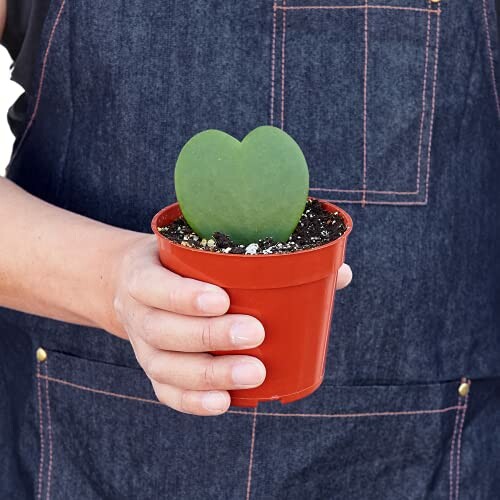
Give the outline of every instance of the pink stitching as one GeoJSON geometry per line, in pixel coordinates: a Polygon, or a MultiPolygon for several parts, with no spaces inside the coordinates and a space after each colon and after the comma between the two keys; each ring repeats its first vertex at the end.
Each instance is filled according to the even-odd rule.
{"type": "Polygon", "coordinates": [[[40,453],[38,474],[37,487],[37,500],[41,499],[42,491],[42,474],[44,463],[44,456],[45,452],[44,437],[43,414],[42,401],[41,393],[40,372],[40,364],[38,361],[37,366],[37,393],[38,397],[39,417],[40,448],[40,453]]]}
{"type": "MultiPolygon", "coordinates": [[[[50,403],[49,394],[49,383],[47,379],[45,382],[45,392],[47,404],[47,415],[48,427],[49,449],[49,459],[47,477],[47,481],[46,500],[49,500],[50,496],[51,480],[52,469],[53,455],[52,430],[51,419],[50,403]]],[[[45,360],[45,370],[48,378],[48,360],[45,360]]]]}
{"type": "Polygon", "coordinates": [[[364,65],[363,88],[363,173],[362,184],[363,188],[362,195],[362,206],[365,207],[367,182],[367,87],[368,65],[368,0],[365,0],[364,19],[364,65]]]}
{"type": "Polygon", "coordinates": [[[274,117],[275,88],[275,73],[276,51],[276,41],[277,19],[277,7],[276,0],[274,0],[273,7],[273,23],[272,46],[272,54],[271,58],[272,62],[271,67],[271,93],[270,116],[270,125],[273,125],[274,117]]]}
{"type": "MultiPolygon", "coordinates": [[[[427,204],[427,200],[421,201],[379,201],[365,200],[364,203],[366,205],[387,205],[418,206],[423,206],[427,204]]],[[[361,204],[364,202],[361,200],[356,200],[334,199],[325,199],[325,201],[329,201],[335,203],[357,204],[361,204]]]]}
{"type": "MultiPolygon", "coordinates": [[[[458,428],[458,424],[459,420],[460,410],[457,409],[455,417],[450,453],[449,477],[449,493],[450,491],[449,499],[452,500],[453,490],[453,479],[454,475],[453,471],[454,459],[454,454],[456,434],[458,428]]],[[[457,404],[459,406],[461,399],[459,395],[457,404]]]]}
{"type": "MultiPolygon", "coordinates": [[[[376,412],[336,414],[312,414],[290,413],[258,412],[256,414],[260,416],[277,417],[298,417],[321,418],[355,418],[374,417],[397,416],[405,416],[430,414],[445,413],[463,408],[464,407],[459,405],[444,408],[425,410],[398,411],[392,412],[376,412]]],[[[232,411],[235,413],[249,415],[253,414],[252,412],[238,411],[232,411]]]]}
{"type": "Polygon", "coordinates": [[[249,500],[251,495],[251,489],[252,473],[254,456],[255,440],[256,433],[257,411],[257,406],[253,413],[251,442],[250,455],[248,472],[247,485],[246,500],[249,500]]]}
{"type": "Polygon", "coordinates": [[[15,159],[37,115],[38,110],[44,83],[46,69],[47,65],[48,57],[55,34],[57,27],[59,24],[66,1],[67,0],[62,0],[61,4],[51,31],[44,55],[37,94],[34,108],[29,122],[12,157],[11,162],[15,159]]]}
{"type": "MultiPolygon", "coordinates": [[[[456,472],[455,477],[456,477],[455,486],[455,499],[458,500],[459,496],[460,472],[460,465],[461,445],[461,441],[465,418],[467,409],[469,394],[467,394],[465,398],[465,402],[464,404],[458,437],[457,442],[457,451],[455,465],[456,472]]],[[[470,380],[466,382],[471,386],[471,382],[470,380]]]]}
{"type": "Polygon", "coordinates": [[[422,109],[420,125],[419,138],[418,150],[417,157],[417,182],[416,193],[413,194],[418,194],[420,190],[421,157],[422,147],[423,131],[425,112],[425,105],[426,101],[425,99],[427,87],[428,65],[428,61],[430,38],[430,19],[431,21],[430,10],[427,16],[427,30],[426,47],[424,61],[424,77],[422,95],[422,109]]]}
{"type": "Polygon", "coordinates": [[[429,191],[429,183],[431,168],[431,157],[432,135],[434,122],[435,106],[436,91],[437,81],[437,73],[439,54],[440,30],[440,17],[438,14],[436,24],[437,22],[436,31],[436,43],[435,54],[432,89],[431,114],[429,130],[428,148],[427,157],[427,172],[425,186],[426,186],[425,197],[425,205],[428,201],[429,191]]]}
{"type": "MultiPolygon", "coordinates": [[[[287,6],[279,6],[276,8],[283,10],[331,10],[356,9],[364,9],[367,7],[365,5],[356,5],[352,6],[287,6]]],[[[402,6],[393,6],[375,5],[371,5],[367,8],[372,9],[395,10],[411,11],[418,12],[423,12],[440,13],[440,9],[417,8],[402,6]]]]}
{"type": "Polygon", "coordinates": [[[495,72],[494,62],[492,50],[491,46],[491,42],[488,16],[486,4],[486,0],[483,0],[483,16],[485,24],[486,31],[487,45],[489,60],[491,76],[497,112],[498,117],[500,120],[500,102],[497,88],[495,72]]]}
{"type": "MultiPolygon", "coordinates": [[[[286,10],[283,10],[282,38],[282,49],[281,72],[281,129],[284,130],[284,115],[285,93],[285,54],[286,32],[286,10]]],[[[283,0],[283,7],[286,7],[286,0],[283,0]]]]}
{"type": "Polygon", "coordinates": [[[311,191],[324,191],[328,192],[351,193],[364,193],[362,192],[375,194],[404,195],[413,195],[418,194],[418,191],[405,192],[393,191],[370,190],[354,189],[344,189],[322,188],[310,188],[311,191]]]}
{"type": "Polygon", "coordinates": [[[159,401],[143,398],[117,393],[106,391],[85,386],[77,384],[64,380],[56,378],[43,375],[36,375],[40,378],[47,380],[51,382],[59,383],[65,385],[78,389],[99,394],[137,401],[142,402],[155,404],[162,405],[159,401]]]}
{"type": "MultiPolygon", "coordinates": [[[[460,405],[443,408],[426,410],[414,410],[406,411],[384,412],[361,413],[343,414],[301,414],[264,412],[237,410],[229,410],[227,413],[242,415],[252,415],[276,417],[302,417],[325,418],[355,418],[368,417],[391,416],[419,415],[424,414],[444,413],[456,410],[460,410],[465,407],[460,405]]],[[[89,392],[125,399],[165,406],[158,401],[101,390],[77,384],[64,380],[39,374],[36,377],[89,392]]]]}

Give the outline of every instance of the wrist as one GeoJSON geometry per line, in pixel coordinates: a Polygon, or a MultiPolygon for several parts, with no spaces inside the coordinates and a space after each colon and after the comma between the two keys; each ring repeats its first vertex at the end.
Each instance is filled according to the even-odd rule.
{"type": "Polygon", "coordinates": [[[114,304],[120,288],[126,277],[127,262],[130,258],[131,251],[138,246],[149,243],[155,238],[152,235],[113,228],[109,237],[105,254],[101,259],[101,267],[99,275],[101,287],[102,297],[100,301],[101,306],[98,315],[98,326],[106,331],[119,337],[127,339],[128,336],[124,329],[122,324],[117,315],[114,304]]]}

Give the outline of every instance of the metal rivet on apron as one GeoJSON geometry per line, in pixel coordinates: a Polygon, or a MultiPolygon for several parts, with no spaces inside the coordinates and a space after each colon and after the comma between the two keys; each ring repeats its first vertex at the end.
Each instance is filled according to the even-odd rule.
{"type": "Polygon", "coordinates": [[[458,392],[461,397],[465,397],[468,395],[470,387],[470,385],[471,384],[463,382],[465,383],[461,383],[458,389],[458,392]]]}
{"type": "Polygon", "coordinates": [[[39,347],[36,352],[36,357],[39,362],[43,362],[46,361],[47,357],[47,352],[41,347],[39,347]]]}

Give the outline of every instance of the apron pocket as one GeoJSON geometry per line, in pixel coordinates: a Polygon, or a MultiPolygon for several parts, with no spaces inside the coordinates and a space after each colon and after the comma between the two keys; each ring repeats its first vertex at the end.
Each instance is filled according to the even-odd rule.
{"type": "Polygon", "coordinates": [[[398,2],[387,0],[369,4],[351,4],[342,0],[319,2],[280,0],[277,4],[273,35],[271,123],[282,127],[296,139],[303,149],[309,165],[311,194],[317,197],[345,203],[404,205],[422,205],[427,203],[430,172],[431,143],[437,83],[441,10],[440,4],[422,1],[398,2]]]}
{"type": "Polygon", "coordinates": [[[196,417],[179,413],[157,402],[149,382],[142,370],[83,359],[62,352],[48,351],[47,359],[37,364],[37,403],[40,434],[40,455],[36,489],[39,495],[54,499],[79,498],[177,498],[188,499],[211,498],[355,499],[366,498],[444,498],[458,487],[461,439],[467,408],[467,396],[458,394],[460,381],[419,385],[342,387],[325,384],[310,397],[289,405],[270,403],[255,409],[231,408],[227,414],[217,417],[196,417]]]}

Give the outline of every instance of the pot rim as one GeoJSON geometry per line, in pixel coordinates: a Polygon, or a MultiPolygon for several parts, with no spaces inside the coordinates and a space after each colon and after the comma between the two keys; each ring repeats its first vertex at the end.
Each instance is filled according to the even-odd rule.
{"type": "Polygon", "coordinates": [[[169,205],[164,207],[155,214],[151,222],[151,228],[156,236],[164,239],[171,244],[181,248],[185,251],[200,253],[207,256],[211,255],[207,258],[220,258],[218,257],[235,258],[247,257],[254,258],[273,258],[305,254],[328,248],[336,245],[341,244],[342,240],[345,240],[352,230],[353,224],[352,219],[348,213],[336,205],[326,200],[313,197],[308,197],[308,199],[314,199],[318,201],[323,205],[329,205],[339,212],[343,219],[346,226],[346,231],[338,238],[328,243],[314,247],[294,252],[289,252],[274,254],[227,254],[220,252],[209,252],[195,248],[181,245],[167,238],[158,231],[158,226],[157,222],[159,218],[164,212],[177,206],[180,210],[179,202],[175,202],[169,205]]]}

